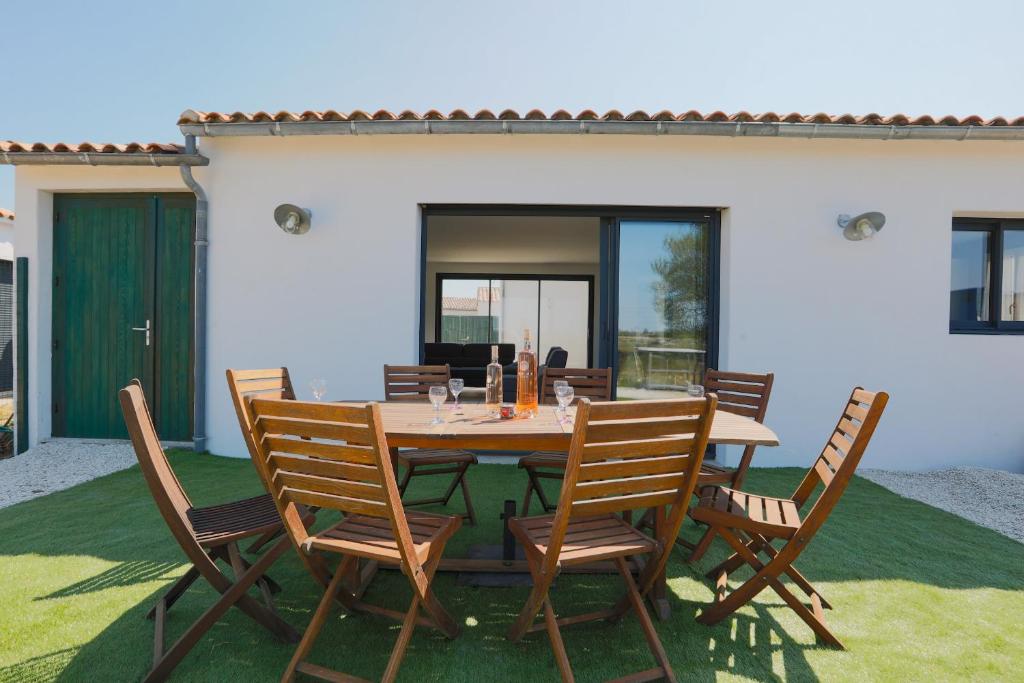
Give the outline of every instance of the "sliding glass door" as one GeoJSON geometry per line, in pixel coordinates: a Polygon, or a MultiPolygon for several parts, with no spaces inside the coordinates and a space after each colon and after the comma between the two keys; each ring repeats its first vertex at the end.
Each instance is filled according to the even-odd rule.
{"type": "Polygon", "coordinates": [[[590,366],[592,356],[593,278],[589,276],[513,275],[488,275],[438,274],[437,279],[438,304],[435,338],[442,342],[469,343],[512,343],[520,350],[524,330],[528,330],[541,363],[551,347],[560,346],[568,352],[569,367],[590,366]]]}
{"type": "Polygon", "coordinates": [[[611,257],[616,273],[614,327],[610,330],[616,374],[616,395],[620,400],[683,396],[689,383],[700,383],[708,363],[712,321],[712,228],[710,220],[623,220],[615,221],[611,257]]]}

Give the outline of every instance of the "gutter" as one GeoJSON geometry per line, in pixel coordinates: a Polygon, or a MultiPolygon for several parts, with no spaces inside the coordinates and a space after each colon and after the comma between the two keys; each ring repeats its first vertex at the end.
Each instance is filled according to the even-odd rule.
{"type": "Polygon", "coordinates": [[[177,154],[128,153],[42,152],[0,152],[0,163],[14,165],[81,165],[98,166],[103,165],[126,166],[205,166],[209,164],[209,159],[197,153],[177,154]]]}
{"type": "Polygon", "coordinates": [[[861,124],[757,122],[560,120],[396,120],[244,122],[220,123],[186,123],[178,125],[183,134],[202,137],[318,135],[431,134],[621,134],[644,135],[701,135],[727,137],[759,137],[813,139],[938,140],[1024,140],[1024,126],[866,125],[861,124]]]}
{"type": "MultiPolygon", "coordinates": [[[[191,166],[182,162],[179,166],[182,179],[187,187],[196,195],[196,227],[194,243],[194,292],[193,321],[194,332],[193,403],[193,449],[197,452],[206,451],[205,419],[206,415],[207,315],[208,203],[206,192],[202,186],[194,179],[191,166]]],[[[196,141],[194,136],[186,134],[186,154],[207,160],[196,153],[196,141]]]]}

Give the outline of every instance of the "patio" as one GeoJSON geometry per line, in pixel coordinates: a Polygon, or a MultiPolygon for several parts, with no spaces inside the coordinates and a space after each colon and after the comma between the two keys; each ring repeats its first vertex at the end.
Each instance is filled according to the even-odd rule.
{"type": "MultiPolygon", "coordinates": [[[[763,592],[752,604],[713,628],[696,623],[692,617],[712,598],[712,584],[700,574],[724,556],[727,547],[719,540],[695,569],[674,552],[668,570],[673,618],[656,626],[680,679],[701,680],[721,678],[867,680],[1011,679],[1024,663],[1018,644],[1024,636],[1022,576],[1024,545],[953,515],[899,496],[858,477],[801,561],[802,569],[838,608],[828,616],[849,649],[844,653],[815,645],[811,631],[773,593],[763,592]]],[[[179,548],[173,544],[136,467],[0,511],[0,602],[5,609],[0,638],[0,681],[65,680],[138,680],[151,663],[152,625],[143,618],[154,600],[186,568],[179,548]]],[[[452,641],[424,628],[416,631],[399,677],[405,679],[484,680],[551,680],[558,676],[546,636],[536,633],[513,645],[504,636],[529,589],[460,587],[453,573],[437,577],[437,594],[464,628],[461,637],[452,641]]],[[[223,680],[227,671],[236,679],[277,679],[295,647],[275,640],[235,609],[231,610],[175,670],[173,680],[223,680]]],[[[600,622],[563,631],[579,679],[605,679],[649,666],[649,655],[633,616],[616,627],[600,622]],[[616,642],[616,657],[602,656],[608,642],[616,642]]],[[[313,652],[320,663],[372,678],[384,669],[397,629],[372,616],[344,616],[334,611],[313,652]]],[[[260,493],[262,488],[250,462],[182,452],[171,452],[172,465],[198,506],[260,493]]],[[[523,472],[505,465],[478,465],[468,472],[481,523],[460,529],[445,553],[458,556],[474,543],[491,542],[500,534],[499,503],[524,485],[523,472]]],[[[290,551],[270,572],[284,589],[276,598],[280,613],[299,630],[307,624],[321,591],[290,551]]],[[[554,605],[599,606],[621,594],[621,583],[611,576],[569,575],[559,577],[554,605]]],[[[753,469],[747,483],[748,490],[788,496],[804,472],[797,469],[753,469]]],[[[198,585],[170,612],[168,638],[175,637],[213,601],[213,590],[198,585]]],[[[408,598],[407,580],[387,571],[370,587],[368,598],[402,610],[408,598]]],[[[430,476],[416,485],[424,494],[445,484],[430,476]]],[[[317,526],[333,523],[335,514],[323,513],[317,526]]],[[[697,530],[688,522],[684,534],[693,539],[697,530]]],[[[734,576],[733,586],[749,574],[734,576]]]]}

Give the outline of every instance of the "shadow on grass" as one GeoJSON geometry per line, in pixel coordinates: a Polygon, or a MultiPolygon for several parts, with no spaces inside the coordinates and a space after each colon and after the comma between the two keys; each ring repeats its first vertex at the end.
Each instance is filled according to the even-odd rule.
{"type": "MultiPolygon", "coordinates": [[[[39,555],[50,557],[72,581],[43,595],[20,595],[55,620],[63,618],[63,607],[85,599],[104,599],[99,608],[80,619],[85,641],[77,649],[47,638],[41,626],[35,655],[0,671],[0,683],[40,680],[138,680],[151,666],[153,624],[144,617],[156,598],[185,567],[182,554],[160,518],[136,467],[50,496],[0,510],[0,556],[39,555]],[[99,573],[82,577],[73,571],[76,557],[99,558],[117,564],[99,573]]],[[[955,589],[990,588],[1019,590],[1024,545],[933,508],[898,497],[869,482],[856,479],[830,519],[797,564],[813,583],[895,579],[955,589]]],[[[750,608],[710,628],[693,621],[712,590],[700,574],[727,553],[724,543],[717,542],[706,560],[692,569],[675,553],[669,567],[670,581],[685,583],[685,600],[671,590],[672,619],[656,625],[678,675],[689,680],[712,680],[723,672],[758,679],[815,680],[819,676],[808,660],[808,631],[785,620],[784,606],[763,595],[750,608]]],[[[440,575],[435,586],[441,602],[466,627],[454,642],[426,629],[417,630],[402,668],[402,678],[461,680],[528,680],[558,678],[545,633],[533,633],[517,644],[508,642],[504,634],[527,598],[527,588],[470,588],[458,586],[454,575],[440,575]]],[[[175,672],[186,680],[273,679],[281,673],[295,646],[279,642],[237,610],[233,610],[204,637],[175,672]]],[[[615,625],[599,621],[562,630],[570,658],[580,680],[604,679],[651,667],[654,663],[634,617],[615,625]]],[[[363,677],[380,677],[397,633],[396,624],[369,616],[346,616],[336,609],[314,649],[313,661],[363,677]]],[[[470,472],[480,525],[464,527],[448,545],[446,556],[462,556],[471,544],[499,542],[501,525],[498,516],[504,498],[519,498],[526,483],[517,468],[483,464],[470,472]]],[[[254,495],[261,489],[249,462],[179,453],[171,461],[197,506],[254,495]]],[[[293,554],[285,555],[270,572],[285,590],[275,598],[282,616],[299,630],[304,629],[321,594],[293,554]]],[[[562,577],[552,595],[556,610],[569,615],[607,606],[623,593],[618,577],[575,575],[562,577]]],[[[169,613],[167,644],[184,631],[217,597],[211,588],[198,583],[169,613]]],[[[404,611],[410,594],[407,580],[395,571],[382,571],[366,595],[369,600],[404,611]]],[[[802,470],[752,470],[748,488],[771,495],[789,495],[803,474],[802,470]]],[[[685,532],[692,538],[698,531],[691,524],[685,532]]]]}

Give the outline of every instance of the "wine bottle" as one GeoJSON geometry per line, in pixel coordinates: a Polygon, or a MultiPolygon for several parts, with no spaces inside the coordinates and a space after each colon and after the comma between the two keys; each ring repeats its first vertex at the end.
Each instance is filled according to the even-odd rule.
{"type": "Polygon", "coordinates": [[[498,345],[491,345],[491,362],[486,368],[485,401],[485,408],[488,414],[492,416],[498,416],[501,403],[503,399],[503,368],[498,359],[498,345]]]}
{"type": "Polygon", "coordinates": [[[517,358],[517,389],[516,412],[517,416],[528,417],[534,417],[538,411],[537,362],[537,358],[531,347],[530,333],[528,327],[524,332],[524,345],[517,358]]]}

